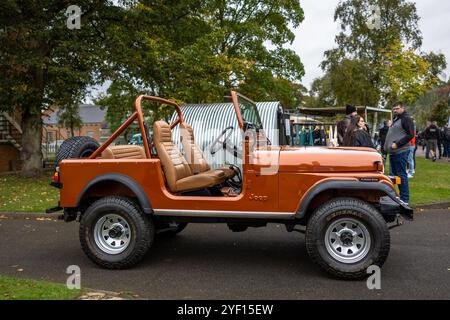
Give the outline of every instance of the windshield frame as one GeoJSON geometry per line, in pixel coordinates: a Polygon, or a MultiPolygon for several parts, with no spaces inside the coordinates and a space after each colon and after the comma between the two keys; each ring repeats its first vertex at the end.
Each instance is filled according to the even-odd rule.
{"type": "Polygon", "coordinates": [[[264,130],[259,111],[255,102],[243,95],[235,91],[231,91],[231,95],[234,107],[237,115],[238,121],[240,128],[241,129],[245,131],[245,123],[249,123],[253,125],[253,127],[257,130],[264,130]],[[240,102],[242,102],[248,105],[249,106],[253,107],[257,123],[250,122],[245,120],[243,116],[243,109],[240,102]]]}

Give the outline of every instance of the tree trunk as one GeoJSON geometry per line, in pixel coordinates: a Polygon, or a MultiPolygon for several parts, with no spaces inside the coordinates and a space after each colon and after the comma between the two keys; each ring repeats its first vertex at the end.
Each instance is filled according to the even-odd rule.
{"type": "Polygon", "coordinates": [[[36,177],[43,174],[43,167],[41,146],[42,136],[42,120],[40,114],[31,114],[25,111],[22,114],[21,126],[22,124],[22,149],[21,153],[22,167],[22,175],[28,177],[36,177]]]}

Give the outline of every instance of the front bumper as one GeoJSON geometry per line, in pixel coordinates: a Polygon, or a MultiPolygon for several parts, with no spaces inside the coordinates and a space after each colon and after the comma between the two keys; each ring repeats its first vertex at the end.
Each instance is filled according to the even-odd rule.
{"type": "Polygon", "coordinates": [[[411,208],[405,203],[397,197],[393,198],[389,196],[385,196],[380,198],[379,209],[382,215],[386,217],[391,217],[395,219],[396,216],[400,215],[406,220],[412,221],[414,213],[412,208],[411,208]]]}

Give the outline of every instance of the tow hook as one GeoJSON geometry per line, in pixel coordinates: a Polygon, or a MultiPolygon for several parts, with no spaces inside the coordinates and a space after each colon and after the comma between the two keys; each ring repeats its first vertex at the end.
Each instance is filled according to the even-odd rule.
{"type": "Polygon", "coordinates": [[[389,226],[389,230],[400,226],[403,225],[403,220],[399,214],[398,213],[395,223],[389,226]]]}

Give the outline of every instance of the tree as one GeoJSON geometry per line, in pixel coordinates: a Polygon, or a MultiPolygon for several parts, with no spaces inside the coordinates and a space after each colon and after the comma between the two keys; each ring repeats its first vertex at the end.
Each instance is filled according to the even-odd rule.
{"type": "MultiPolygon", "coordinates": [[[[115,131],[135,110],[134,103],[137,96],[146,91],[135,84],[124,81],[114,81],[109,87],[106,94],[102,95],[97,99],[95,101],[96,104],[108,108],[106,115],[106,121],[109,123],[111,131],[115,131]]],[[[168,121],[173,111],[173,107],[169,106],[152,104],[144,101],[142,107],[145,121],[148,123],[161,119],[168,121]]],[[[131,133],[132,134],[139,132],[139,127],[135,124],[125,129],[124,134],[125,140],[128,141],[131,133]]],[[[181,103],[183,102],[178,100],[177,103],[181,103]]]]}
{"type": "Polygon", "coordinates": [[[70,129],[71,135],[71,136],[75,136],[75,129],[80,129],[82,126],[82,121],[79,115],[79,102],[71,104],[70,104],[58,110],[58,123],[61,127],[70,129]]]}
{"type": "Polygon", "coordinates": [[[336,105],[341,106],[346,104],[361,105],[376,105],[379,98],[377,90],[374,87],[369,74],[366,68],[366,64],[356,59],[344,59],[341,63],[330,65],[326,73],[322,78],[316,79],[313,83],[311,88],[323,106],[329,106],[336,105]]]}
{"type": "Polygon", "coordinates": [[[329,107],[335,105],[336,101],[336,98],[333,91],[331,82],[331,78],[328,73],[320,78],[316,78],[311,85],[311,89],[309,93],[309,98],[306,99],[305,103],[305,107],[329,107]]]}
{"type": "Polygon", "coordinates": [[[431,112],[429,118],[430,121],[436,121],[439,126],[443,126],[447,123],[450,116],[450,106],[448,102],[448,99],[442,99],[435,103],[431,109],[431,112]]]}
{"type": "Polygon", "coordinates": [[[418,98],[415,102],[411,107],[411,111],[415,116],[419,127],[425,127],[427,121],[437,121],[439,125],[443,125],[447,122],[450,115],[450,84],[442,84],[428,91],[418,98]]]}
{"type": "Polygon", "coordinates": [[[431,62],[414,53],[413,48],[404,49],[402,43],[395,42],[384,50],[380,50],[383,54],[383,62],[380,67],[382,78],[380,87],[382,96],[386,102],[390,105],[396,101],[401,100],[407,104],[411,105],[416,99],[439,82],[438,78],[434,73],[434,67],[431,62]]]}
{"type": "MultiPolygon", "coordinates": [[[[113,52],[109,56],[109,65],[113,71],[110,78],[117,87],[128,87],[122,91],[114,89],[108,91],[109,101],[120,101],[128,93],[144,92],[169,98],[173,98],[192,103],[221,101],[227,90],[236,89],[256,100],[279,99],[283,104],[292,106],[298,103],[298,84],[304,72],[300,59],[292,50],[285,49],[284,45],[293,41],[294,35],[290,29],[291,25],[295,27],[303,20],[303,12],[298,1],[264,0],[225,0],[191,1],[182,0],[165,2],[141,1],[127,13],[127,24],[123,24],[116,29],[107,31],[114,40],[113,52]],[[133,84],[130,89],[125,83],[133,84]],[[139,21],[138,28],[133,21],[139,21]]],[[[115,104],[110,104],[107,112],[113,114],[123,114],[117,111],[115,104]]],[[[118,111],[123,107],[117,105],[118,111]]]]}
{"type": "Polygon", "coordinates": [[[77,93],[96,81],[95,70],[103,63],[100,34],[107,23],[111,28],[111,21],[120,20],[120,10],[106,1],[94,0],[96,1],[78,0],[77,4],[82,10],[81,28],[70,30],[67,26],[68,18],[65,13],[72,1],[58,0],[26,1],[2,0],[0,6],[0,42],[2,46],[0,53],[0,73],[0,110],[20,113],[23,134],[21,156],[23,161],[22,174],[28,176],[39,175],[42,171],[41,139],[42,135],[42,112],[51,106],[56,107],[73,103],[77,93]]]}
{"type": "MultiPolygon", "coordinates": [[[[348,59],[357,61],[364,71],[362,79],[364,88],[368,83],[376,95],[370,94],[376,101],[370,100],[364,104],[381,104],[389,102],[392,95],[387,90],[400,86],[404,89],[403,94],[411,90],[414,97],[426,90],[445,66],[445,59],[442,54],[426,53],[419,52],[422,42],[422,37],[418,25],[419,18],[417,14],[415,4],[406,0],[344,0],[339,3],[335,11],[334,20],[340,22],[341,31],[336,37],[337,47],[325,52],[325,58],[321,65],[324,71],[331,72],[348,59]],[[415,60],[414,67],[418,67],[419,71],[430,76],[424,81],[419,80],[413,71],[404,73],[395,71],[394,68],[405,72],[409,66],[405,63],[408,58],[415,60]],[[379,24],[370,24],[375,14],[380,14],[375,21],[379,18],[379,24]],[[407,88],[404,85],[410,81],[414,82],[416,86],[407,88]],[[431,77],[435,78],[427,84],[426,82],[431,77]],[[393,59],[398,57],[399,61],[394,63],[393,59]],[[404,67],[397,68],[400,64],[404,67]]],[[[348,90],[352,90],[355,85],[347,86],[348,90]]],[[[344,95],[353,96],[350,92],[344,95]]]]}

